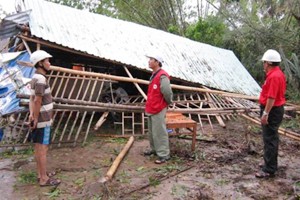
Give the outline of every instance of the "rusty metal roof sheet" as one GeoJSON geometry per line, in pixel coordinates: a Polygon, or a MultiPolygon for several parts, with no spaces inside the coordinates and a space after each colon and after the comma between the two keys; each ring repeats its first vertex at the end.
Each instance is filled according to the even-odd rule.
{"type": "Polygon", "coordinates": [[[163,68],[173,77],[179,78],[187,81],[199,83],[209,87],[232,92],[250,95],[259,95],[260,87],[237,58],[232,51],[193,41],[186,38],[155,29],[133,23],[83,11],[42,0],[25,0],[23,10],[33,10],[30,14],[30,25],[31,33],[35,36],[54,43],[105,59],[119,62],[125,64],[148,70],[148,59],[144,56],[150,52],[159,52],[162,56],[164,60],[163,68]]]}
{"type": "Polygon", "coordinates": [[[15,14],[14,14],[7,16],[1,21],[0,26],[0,39],[3,40],[13,36],[20,32],[20,29],[16,26],[19,25],[28,23],[29,19],[28,11],[24,11],[26,12],[22,12],[15,14]]]}

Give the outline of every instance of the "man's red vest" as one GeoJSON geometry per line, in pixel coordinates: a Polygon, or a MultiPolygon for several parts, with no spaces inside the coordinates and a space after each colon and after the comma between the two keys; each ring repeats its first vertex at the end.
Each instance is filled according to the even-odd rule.
{"type": "Polygon", "coordinates": [[[163,96],[163,95],[160,90],[160,79],[161,75],[165,75],[166,76],[170,79],[170,77],[167,72],[166,72],[162,69],[160,69],[150,83],[148,87],[147,98],[145,109],[146,112],[152,114],[156,114],[158,113],[166,107],[168,106],[168,105],[163,96]]]}

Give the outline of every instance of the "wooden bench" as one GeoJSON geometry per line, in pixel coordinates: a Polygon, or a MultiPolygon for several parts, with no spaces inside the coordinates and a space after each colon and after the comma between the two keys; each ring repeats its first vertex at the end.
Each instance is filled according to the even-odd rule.
{"type": "Polygon", "coordinates": [[[181,132],[178,132],[172,133],[169,135],[181,135],[183,134],[188,135],[192,135],[192,151],[196,150],[195,149],[197,125],[197,122],[187,117],[180,113],[167,113],[166,116],[166,125],[168,129],[175,129],[186,128],[192,132],[179,133],[181,132]]]}

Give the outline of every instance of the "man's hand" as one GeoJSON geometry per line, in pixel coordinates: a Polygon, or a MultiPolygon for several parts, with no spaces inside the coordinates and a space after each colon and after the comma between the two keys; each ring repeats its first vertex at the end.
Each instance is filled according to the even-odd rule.
{"type": "Polygon", "coordinates": [[[33,114],[30,114],[28,119],[29,123],[32,123],[30,122],[34,120],[33,114]]]}
{"type": "Polygon", "coordinates": [[[30,129],[35,129],[37,127],[38,119],[34,119],[33,115],[29,115],[29,119],[28,117],[29,123],[28,122],[30,129]]]}
{"type": "Polygon", "coordinates": [[[264,125],[268,124],[268,115],[262,115],[261,120],[261,124],[264,125]]]}
{"type": "Polygon", "coordinates": [[[39,120],[35,119],[31,122],[31,129],[35,129],[37,126],[38,121],[39,120]]]}

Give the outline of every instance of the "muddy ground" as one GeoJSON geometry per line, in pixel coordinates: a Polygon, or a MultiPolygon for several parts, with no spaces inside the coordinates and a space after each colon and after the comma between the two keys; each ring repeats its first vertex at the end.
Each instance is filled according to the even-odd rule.
{"type": "Polygon", "coordinates": [[[35,164],[32,153],[28,150],[22,153],[10,154],[2,154],[1,158],[0,173],[1,178],[0,189],[0,199],[112,199],[153,199],[162,200],[185,199],[189,200],[198,199],[210,200],[229,199],[300,199],[300,143],[285,137],[281,137],[279,157],[279,169],[276,177],[264,180],[255,178],[254,174],[259,168],[259,164],[262,160],[262,144],[260,128],[241,119],[236,119],[227,122],[226,130],[215,124],[212,132],[209,126],[205,126],[205,134],[201,134],[201,140],[197,141],[195,156],[191,155],[191,140],[174,137],[170,138],[172,158],[167,163],[160,165],[154,164],[155,157],[145,157],[141,154],[148,146],[147,138],[135,138],[134,144],[121,164],[112,180],[105,185],[98,183],[99,179],[105,175],[113,161],[126,143],[126,139],[115,139],[99,137],[92,137],[85,146],[53,148],[49,151],[48,162],[49,160],[48,171],[58,171],[57,177],[63,181],[58,187],[46,187],[42,188],[36,183],[35,164]]]}

